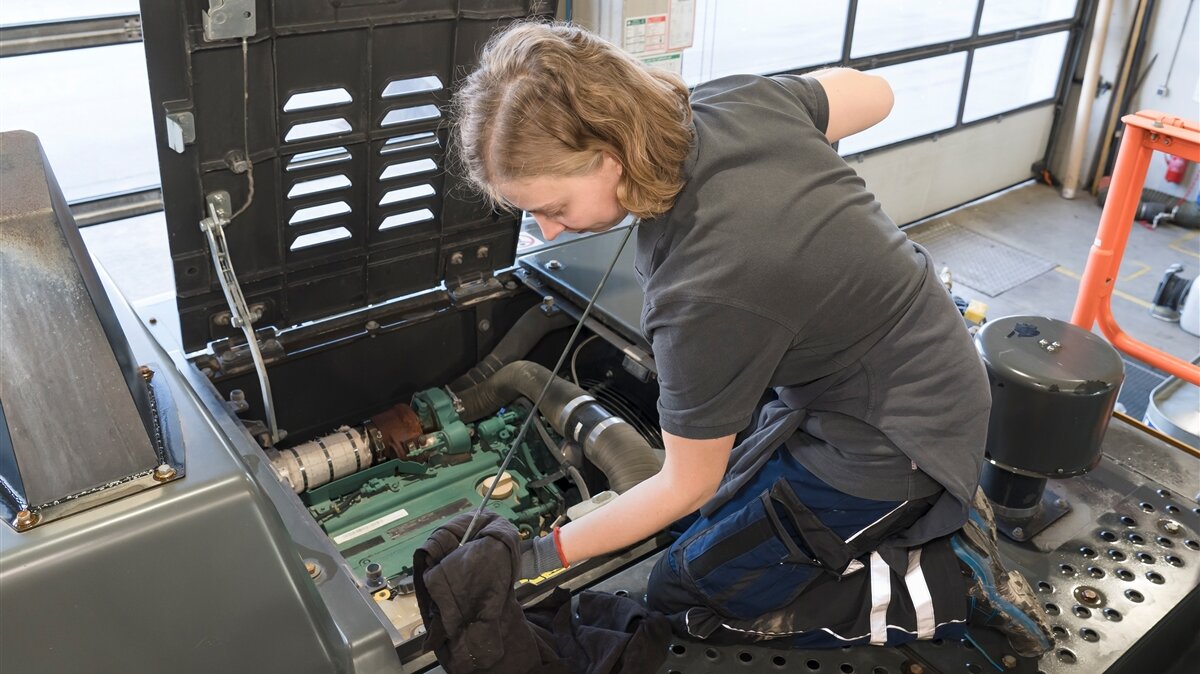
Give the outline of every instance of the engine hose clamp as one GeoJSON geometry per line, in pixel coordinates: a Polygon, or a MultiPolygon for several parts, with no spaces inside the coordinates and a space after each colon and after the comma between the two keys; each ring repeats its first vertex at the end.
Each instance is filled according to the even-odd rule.
{"type": "Polygon", "coordinates": [[[567,425],[571,415],[579,406],[589,402],[596,402],[592,396],[584,394],[568,402],[561,411],[558,419],[557,428],[562,429],[561,433],[565,434],[567,425]]]}
{"type": "Polygon", "coordinates": [[[603,432],[610,427],[619,424],[627,423],[619,417],[612,416],[605,419],[596,424],[587,437],[584,443],[585,448],[590,448],[594,446],[603,432]]]}

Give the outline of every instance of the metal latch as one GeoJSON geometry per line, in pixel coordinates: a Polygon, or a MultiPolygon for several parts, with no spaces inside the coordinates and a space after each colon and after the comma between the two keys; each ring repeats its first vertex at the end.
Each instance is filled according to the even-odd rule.
{"type": "Polygon", "coordinates": [[[256,31],[255,0],[208,0],[209,10],[203,13],[203,29],[205,40],[210,41],[252,37],[256,31]]]}

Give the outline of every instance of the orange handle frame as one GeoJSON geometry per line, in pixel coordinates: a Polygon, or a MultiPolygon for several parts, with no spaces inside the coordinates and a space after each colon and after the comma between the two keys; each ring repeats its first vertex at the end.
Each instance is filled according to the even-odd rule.
{"type": "Polygon", "coordinates": [[[1132,227],[1153,152],[1162,151],[1200,163],[1200,124],[1154,111],[1142,111],[1122,118],[1125,126],[1107,199],[1100,219],[1098,231],[1083,274],[1071,322],[1089,331],[1097,321],[1101,331],[1114,347],[1146,363],[1196,385],[1200,385],[1200,367],[1154,348],[1127,335],[1117,324],[1112,313],[1110,302],[1125,248],[1132,227]]]}

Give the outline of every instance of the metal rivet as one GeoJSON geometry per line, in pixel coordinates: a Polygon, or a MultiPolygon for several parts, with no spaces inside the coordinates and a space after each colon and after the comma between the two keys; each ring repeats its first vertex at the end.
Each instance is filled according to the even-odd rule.
{"type": "Polygon", "coordinates": [[[36,513],[29,510],[22,510],[17,513],[14,521],[14,525],[17,531],[25,531],[35,526],[40,521],[40,516],[36,513]]]}
{"type": "Polygon", "coordinates": [[[168,481],[176,476],[176,470],[171,466],[167,464],[162,464],[155,468],[153,475],[153,479],[160,482],[168,481]]]}

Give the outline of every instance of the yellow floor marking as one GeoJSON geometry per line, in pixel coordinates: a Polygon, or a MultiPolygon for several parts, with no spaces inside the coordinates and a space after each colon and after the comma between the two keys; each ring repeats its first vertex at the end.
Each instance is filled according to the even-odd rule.
{"type": "Polygon", "coordinates": [[[1200,252],[1197,251],[1195,245],[1191,248],[1184,248],[1181,244],[1200,236],[1200,231],[1194,231],[1184,235],[1169,244],[1169,248],[1185,254],[1200,258],[1200,252]]]}
{"type": "MultiPolygon", "coordinates": [[[[1112,295],[1124,299],[1144,308],[1149,309],[1153,306],[1150,302],[1115,288],[1114,287],[1112,295]]],[[[1054,270],[1077,281],[1083,279],[1080,275],[1062,266],[1058,266],[1054,270]]]]}
{"type": "Polygon", "coordinates": [[[1119,278],[1119,280],[1128,281],[1143,275],[1151,269],[1150,265],[1136,261],[1131,261],[1131,264],[1140,265],[1141,268],[1134,272],[1119,278]]]}

